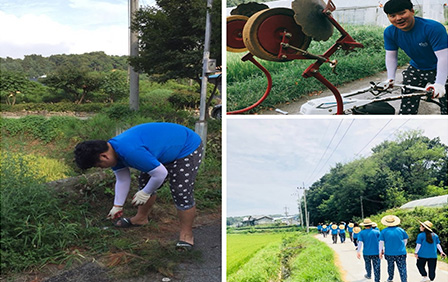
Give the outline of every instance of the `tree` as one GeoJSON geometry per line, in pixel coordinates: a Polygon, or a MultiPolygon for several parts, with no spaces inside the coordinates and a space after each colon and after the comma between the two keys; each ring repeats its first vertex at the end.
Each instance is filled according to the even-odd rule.
{"type": "Polygon", "coordinates": [[[46,78],[42,79],[43,83],[55,89],[61,89],[66,94],[77,104],[81,104],[87,97],[91,92],[98,90],[101,86],[103,81],[100,73],[94,72],[90,72],[85,69],[73,67],[74,66],[63,66],[58,68],[55,73],[51,74],[46,78]]]}
{"type": "MultiPolygon", "coordinates": [[[[140,46],[139,57],[129,59],[131,64],[137,71],[142,71],[150,75],[159,82],[164,82],[170,79],[189,78],[200,83],[200,76],[202,72],[202,63],[205,32],[206,6],[206,1],[200,0],[156,0],[157,7],[151,7],[141,8],[136,14],[132,27],[139,35],[140,46]]],[[[212,21],[212,28],[210,57],[217,59],[217,65],[221,65],[221,1],[214,0],[211,13],[212,21]]]]}
{"type": "Polygon", "coordinates": [[[13,105],[16,103],[17,95],[24,92],[28,89],[30,83],[28,79],[23,74],[14,72],[4,71],[0,71],[0,90],[2,101],[9,105],[13,105]]]}

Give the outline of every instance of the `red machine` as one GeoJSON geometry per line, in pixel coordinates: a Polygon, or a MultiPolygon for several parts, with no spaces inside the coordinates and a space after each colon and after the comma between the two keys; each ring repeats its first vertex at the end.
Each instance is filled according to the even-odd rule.
{"type": "Polygon", "coordinates": [[[351,51],[356,48],[363,48],[362,44],[355,41],[336,21],[332,16],[332,12],[336,9],[331,0],[326,4],[321,0],[293,0],[292,9],[282,8],[265,9],[257,12],[249,17],[238,15],[233,15],[227,18],[227,50],[233,52],[250,52],[241,59],[245,61],[250,61],[263,71],[268,81],[267,89],[261,99],[249,107],[226,113],[230,114],[240,114],[256,107],[269,95],[272,87],[271,75],[260,63],[255,60],[254,56],[265,60],[283,62],[299,59],[311,59],[316,60],[301,75],[306,78],[314,77],[331,90],[335,97],[337,104],[337,114],[343,114],[343,105],[341,95],[336,87],[332,84],[319,73],[320,66],[328,62],[333,69],[337,65],[337,60],[330,60],[330,56],[338,50],[351,51]],[[315,55],[306,51],[312,40],[327,40],[333,35],[333,27],[341,33],[341,37],[322,55],[315,55]]]}

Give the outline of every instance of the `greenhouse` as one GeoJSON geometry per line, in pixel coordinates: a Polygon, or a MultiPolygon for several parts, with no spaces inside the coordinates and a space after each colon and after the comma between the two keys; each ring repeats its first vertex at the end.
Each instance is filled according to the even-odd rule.
{"type": "Polygon", "coordinates": [[[418,207],[440,207],[448,205],[448,195],[441,195],[443,196],[439,196],[422,199],[412,201],[405,204],[400,207],[402,209],[408,209],[418,207]]]}

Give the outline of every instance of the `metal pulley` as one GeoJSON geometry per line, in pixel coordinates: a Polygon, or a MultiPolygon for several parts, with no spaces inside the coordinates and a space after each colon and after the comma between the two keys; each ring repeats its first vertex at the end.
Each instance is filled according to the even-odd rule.
{"type": "Polygon", "coordinates": [[[329,39],[333,33],[333,24],[329,21],[327,16],[323,14],[323,10],[325,9],[326,5],[322,0],[294,0],[291,5],[294,12],[295,13],[294,18],[297,24],[301,26],[303,31],[306,35],[311,37],[315,40],[318,41],[322,40],[325,41],[329,39]]]}
{"type": "MultiPolygon", "coordinates": [[[[312,38],[304,34],[301,27],[294,21],[294,12],[292,9],[284,8],[273,8],[260,11],[251,16],[244,27],[243,32],[243,38],[244,44],[252,54],[262,59],[281,62],[290,61],[290,59],[280,58],[278,56],[280,50],[283,37],[286,33],[289,38],[289,44],[305,51],[308,48],[312,38]]],[[[301,52],[291,48],[286,51],[290,54],[295,54],[301,52]]]]}

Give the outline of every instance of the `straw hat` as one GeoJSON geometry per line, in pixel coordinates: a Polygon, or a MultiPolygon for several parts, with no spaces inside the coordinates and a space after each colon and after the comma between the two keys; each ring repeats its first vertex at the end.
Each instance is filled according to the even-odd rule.
{"type": "Polygon", "coordinates": [[[325,224],[321,227],[326,228],[327,228],[327,224],[326,226],[325,224]]]}
{"type": "Polygon", "coordinates": [[[375,223],[373,222],[368,218],[367,218],[365,219],[364,219],[363,223],[360,223],[361,226],[371,226],[375,223]]]}
{"type": "Polygon", "coordinates": [[[348,227],[353,228],[354,227],[354,223],[350,223],[349,222],[348,227]]]}
{"type": "Polygon", "coordinates": [[[353,232],[356,234],[360,232],[361,230],[361,228],[357,226],[358,227],[354,227],[353,230],[353,232]]]}
{"type": "Polygon", "coordinates": [[[391,227],[399,225],[401,221],[400,220],[397,216],[393,215],[387,215],[381,219],[381,223],[386,226],[391,226],[391,227]]]}
{"type": "Polygon", "coordinates": [[[337,229],[339,227],[335,224],[334,224],[330,227],[333,229],[337,229]]]}
{"type": "Polygon", "coordinates": [[[339,224],[339,229],[345,229],[345,225],[341,224],[340,226],[339,224]]]}
{"type": "Polygon", "coordinates": [[[431,232],[433,232],[431,228],[433,227],[433,224],[429,221],[421,222],[420,220],[419,222],[423,227],[427,229],[431,232]]]}

